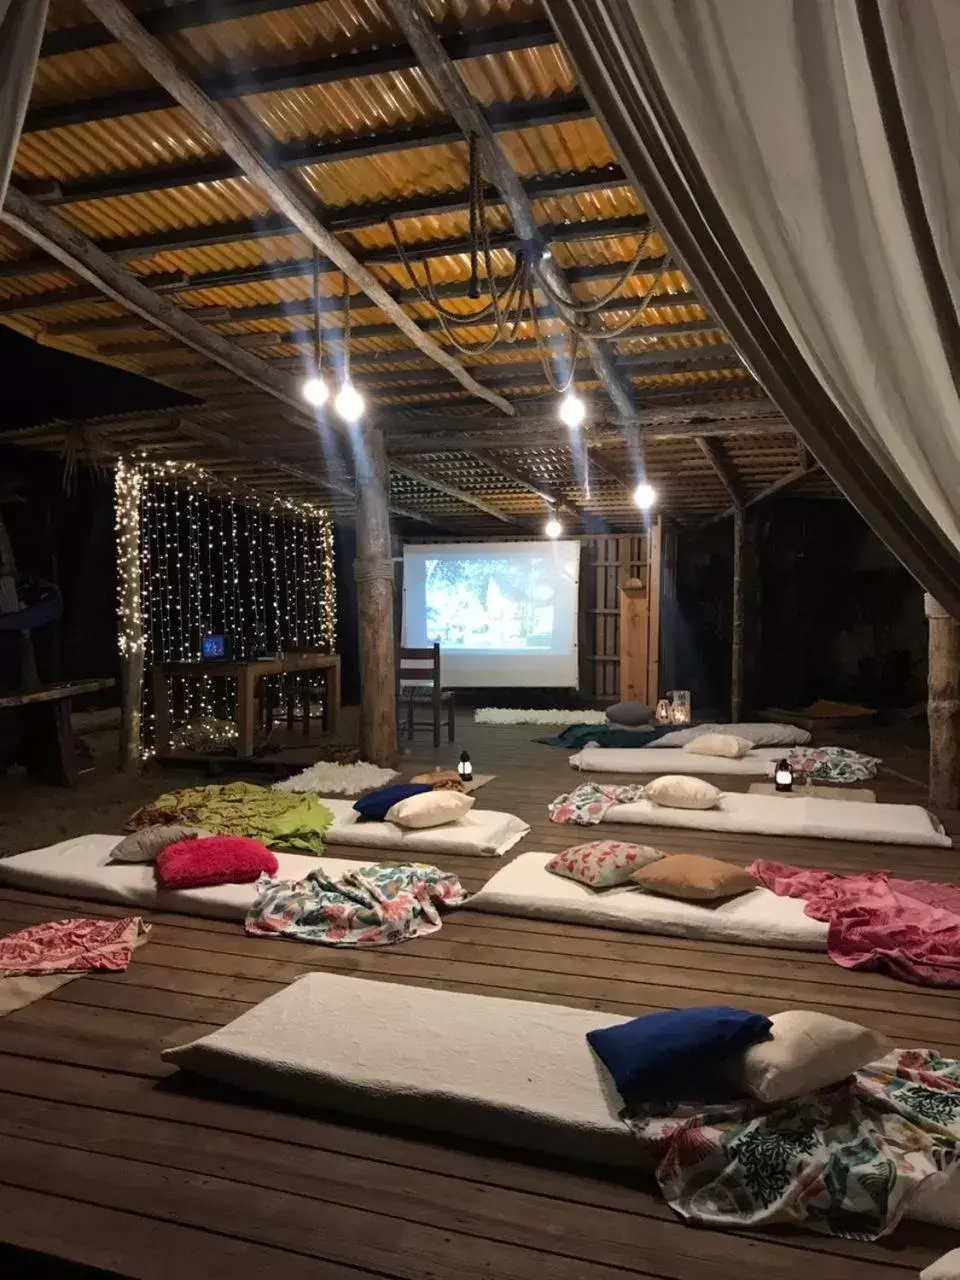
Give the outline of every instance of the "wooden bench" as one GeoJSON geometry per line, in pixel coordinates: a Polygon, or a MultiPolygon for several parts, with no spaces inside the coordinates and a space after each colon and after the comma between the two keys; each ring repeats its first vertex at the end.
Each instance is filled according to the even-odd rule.
{"type": "Polygon", "coordinates": [[[72,699],[77,696],[113,688],[116,682],[112,677],[50,684],[31,692],[0,694],[0,710],[18,710],[20,718],[21,748],[19,754],[20,761],[37,780],[65,786],[76,786],[78,778],[75,742],[71,722],[72,699]]]}

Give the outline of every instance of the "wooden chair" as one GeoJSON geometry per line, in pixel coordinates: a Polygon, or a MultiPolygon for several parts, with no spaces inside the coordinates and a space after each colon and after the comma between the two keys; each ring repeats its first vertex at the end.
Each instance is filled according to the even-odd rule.
{"type": "Polygon", "coordinates": [[[397,681],[398,731],[405,723],[408,737],[412,740],[417,727],[425,726],[432,723],[435,747],[439,747],[441,740],[441,715],[443,706],[447,708],[448,741],[452,743],[455,738],[455,699],[452,691],[442,689],[439,642],[428,648],[399,648],[397,660],[397,681]],[[416,708],[428,705],[432,711],[431,721],[416,721],[416,708]]]}

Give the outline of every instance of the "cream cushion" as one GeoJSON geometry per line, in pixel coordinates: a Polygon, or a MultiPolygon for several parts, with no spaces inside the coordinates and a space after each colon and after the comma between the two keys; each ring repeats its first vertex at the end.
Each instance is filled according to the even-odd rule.
{"type": "Polygon", "coordinates": [[[704,810],[716,807],[724,793],[705,780],[685,775],[664,775],[650,783],[644,788],[644,797],[658,805],[670,808],[695,809],[704,810]]]}
{"type": "Polygon", "coordinates": [[[960,1247],[944,1255],[922,1271],[920,1275],[920,1280],[960,1280],[960,1247]]]}
{"type": "Polygon", "coordinates": [[[436,827],[459,820],[474,806],[475,797],[445,789],[441,789],[410,796],[394,804],[386,813],[386,821],[407,829],[423,829],[436,827]]]}
{"type": "Polygon", "coordinates": [[[733,759],[739,759],[752,749],[753,744],[748,740],[735,735],[714,733],[700,735],[680,748],[688,753],[733,759]]]}
{"type": "Polygon", "coordinates": [[[791,1010],[772,1015],[769,1038],[749,1048],[744,1055],[742,1082],[747,1092],[759,1100],[772,1103],[800,1096],[835,1084],[888,1052],[890,1043],[879,1033],[869,1028],[822,1013],[803,1010],[791,1010]]]}

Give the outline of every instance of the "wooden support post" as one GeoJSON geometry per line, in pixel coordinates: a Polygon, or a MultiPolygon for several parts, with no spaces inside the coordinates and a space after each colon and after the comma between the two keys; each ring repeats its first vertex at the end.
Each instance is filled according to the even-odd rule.
{"type": "Polygon", "coordinates": [[[741,719],[743,706],[745,591],[744,584],[744,515],[742,507],[737,507],[733,513],[733,570],[732,593],[731,658],[731,723],[737,723],[741,719]]]}
{"type": "Polygon", "coordinates": [[[928,593],[925,597],[925,613],[929,623],[928,706],[929,741],[929,804],[936,810],[960,808],[960,623],[950,616],[928,593]]]}
{"type": "Polygon", "coordinates": [[[659,514],[648,529],[647,542],[647,602],[648,606],[647,679],[645,700],[649,706],[655,707],[660,695],[660,622],[662,579],[662,521],[659,514]]]}
{"type": "Polygon", "coordinates": [[[648,697],[649,631],[649,614],[646,584],[640,578],[627,578],[620,587],[619,646],[620,699],[624,701],[643,701],[648,697]]]}
{"type": "Polygon", "coordinates": [[[396,662],[394,612],[394,574],[389,523],[387,462],[382,430],[378,426],[366,424],[352,433],[357,490],[357,557],[355,562],[361,690],[360,742],[363,759],[384,767],[395,767],[398,761],[396,662]]]}
{"type": "Polygon", "coordinates": [[[141,759],[141,711],[144,674],[144,643],[141,609],[140,533],[141,474],[139,469],[120,462],[117,468],[115,479],[115,518],[117,542],[118,589],[118,645],[121,663],[121,720],[119,754],[120,770],[132,770],[139,766],[141,759]]]}

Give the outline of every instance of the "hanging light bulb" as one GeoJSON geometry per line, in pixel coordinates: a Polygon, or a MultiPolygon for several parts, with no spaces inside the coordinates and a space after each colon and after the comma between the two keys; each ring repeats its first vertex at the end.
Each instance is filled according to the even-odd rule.
{"type": "Polygon", "coordinates": [[[572,429],[578,428],[583,422],[586,415],[586,407],[582,399],[575,392],[569,391],[564,395],[559,408],[559,417],[563,423],[572,429]]]}
{"type": "Polygon", "coordinates": [[[356,423],[365,412],[365,400],[352,383],[350,368],[351,360],[350,338],[351,332],[350,299],[349,282],[345,273],[343,279],[344,345],[343,378],[340,389],[334,402],[334,406],[339,416],[348,423],[356,423]]]}
{"type": "Polygon", "coordinates": [[[334,401],[334,406],[339,416],[348,423],[356,423],[365,411],[365,400],[350,381],[344,381],[334,401]]]}
{"type": "Polygon", "coordinates": [[[320,318],[320,266],[319,251],[315,248],[313,258],[313,330],[314,352],[314,372],[305,378],[301,386],[301,393],[308,404],[316,408],[322,407],[328,399],[329,390],[322,374],[322,348],[320,318]]]}
{"type": "Polygon", "coordinates": [[[544,527],[544,532],[547,538],[556,539],[560,537],[563,531],[563,527],[555,513],[551,513],[544,527]]]}
{"type": "Polygon", "coordinates": [[[306,401],[315,408],[320,408],[325,404],[329,396],[329,390],[327,384],[318,371],[316,374],[312,375],[304,380],[301,387],[301,393],[306,401]]]}
{"type": "Polygon", "coordinates": [[[638,484],[635,489],[633,495],[633,499],[636,506],[642,510],[648,510],[653,507],[656,502],[657,498],[656,490],[648,483],[644,481],[638,484]]]}

